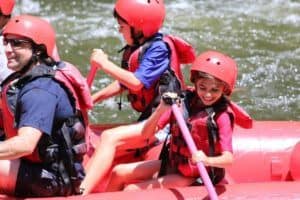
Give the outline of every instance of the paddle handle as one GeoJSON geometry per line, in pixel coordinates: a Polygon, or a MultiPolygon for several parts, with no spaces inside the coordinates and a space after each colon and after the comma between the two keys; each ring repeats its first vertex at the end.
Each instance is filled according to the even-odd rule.
{"type": "MultiPolygon", "coordinates": [[[[188,129],[184,119],[177,105],[175,104],[176,103],[172,104],[172,111],[175,116],[184,138],[191,153],[193,154],[197,152],[197,148],[191,136],[189,129],[188,129]]],[[[218,200],[218,197],[213,185],[205,168],[203,163],[202,162],[198,162],[197,165],[197,167],[205,185],[208,192],[211,200],[218,200]]]]}
{"type": "Polygon", "coordinates": [[[91,87],[97,72],[98,68],[96,64],[95,63],[91,63],[91,67],[86,79],[87,83],[89,87],[90,89],[91,87]]]}

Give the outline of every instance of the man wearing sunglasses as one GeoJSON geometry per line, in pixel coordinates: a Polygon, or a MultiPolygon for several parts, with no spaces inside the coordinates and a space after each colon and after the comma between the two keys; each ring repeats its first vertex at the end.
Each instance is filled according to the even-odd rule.
{"type": "Polygon", "coordinates": [[[47,21],[39,17],[28,15],[21,15],[12,17],[3,29],[5,52],[7,59],[7,67],[14,71],[1,85],[1,96],[0,100],[2,119],[0,123],[5,134],[5,140],[0,142],[0,193],[12,195],[19,197],[35,197],[66,196],[80,193],[79,185],[84,176],[84,171],[82,163],[86,148],[85,140],[86,128],[88,123],[87,110],[92,108],[92,100],[86,80],[77,68],[71,64],[57,59],[56,45],[56,34],[51,24],[47,21]]]}
{"type": "MultiPolygon", "coordinates": [[[[11,17],[11,14],[13,10],[15,4],[15,0],[0,0],[0,32],[3,32],[2,31],[3,27],[5,26],[11,17]]],[[[13,72],[11,70],[7,68],[7,59],[4,52],[3,39],[2,34],[0,33],[0,83],[10,74],[13,72]]]]}

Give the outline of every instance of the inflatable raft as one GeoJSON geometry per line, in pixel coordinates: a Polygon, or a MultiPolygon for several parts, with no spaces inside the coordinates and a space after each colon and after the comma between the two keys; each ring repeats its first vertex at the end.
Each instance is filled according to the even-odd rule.
{"type": "MultiPolygon", "coordinates": [[[[236,199],[240,200],[261,199],[281,199],[300,199],[300,122],[292,121],[255,121],[252,129],[244,129],[236,126],[234,131],[233,144],[235,159],[233,165],[227,169],[226,182],[215,187],[218,195],[219,199],[229,200],[236,199]]],[[[196,200],[209,199],[207,191],[204,186],[187,187],[167,189],[159,189],[136,191],[105,193],[95,193],[84,197],[79,196],[44,198],[39,198],[34,200],[43,199],[56,200],[61,199],[114,200],[136,200],[140,199],[147,200],[159,199],[168,200],[184,200],[182,199],[196,200]]],[[[95,137],[98,137],[104,129],[112,127],[112,125],[91,125],[91,129],[95,132],[95,137]]],[[[155,147],[148,152],[148,159],[155,159],[159,147],[155,147]]],[[[0,195],[0,199],[11,200],[15,197],[8,197],[4,195],[0,195]]],[[[32,199],[28,197],[26,200],[32,199]]]]}

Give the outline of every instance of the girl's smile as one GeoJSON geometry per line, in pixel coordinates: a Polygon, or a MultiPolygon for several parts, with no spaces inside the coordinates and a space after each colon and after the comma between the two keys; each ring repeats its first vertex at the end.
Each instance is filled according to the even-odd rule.
{"type": "Polygon", "coordinates": [[[215,80],[206,78],[201,78],[196,81],[196,88],[198,96],[202,101],[204,105],[209,106],[213,104],[218,100],[219,100],[223,93],[224,89],[224,84],[215,80]]]}

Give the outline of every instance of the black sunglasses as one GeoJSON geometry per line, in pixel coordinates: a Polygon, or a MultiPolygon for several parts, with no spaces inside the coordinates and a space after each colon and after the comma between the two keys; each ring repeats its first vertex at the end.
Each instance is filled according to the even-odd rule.
{"type": "Polygon", "coordinates": [[[10,39],[4,38],[3,41],[3,43],[5,46],[9,44],[12,45],[10,46],[14,48],[17,47],[23,47],[25,43],[26,44],[31,43],[31,41],[22,39],[10,39]]]}

